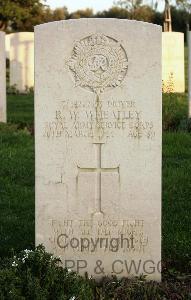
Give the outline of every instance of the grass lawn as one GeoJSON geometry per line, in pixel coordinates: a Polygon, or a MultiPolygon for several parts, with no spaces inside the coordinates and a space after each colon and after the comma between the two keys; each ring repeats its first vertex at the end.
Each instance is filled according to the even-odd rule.
{"type": "Polygon", "coordinates": [[[191,142],[191,133],[171,133],[167,132],[163,134],[163,176],[162,180],[163,184],[162,220],[162,250],[163,260],[168,263],[169,261],[172,268],[174,266],[183,271],[190,271],[191,265],[191,228],[190,224],[191,216],[191,142]]]}
{"type": "Polygon", "coordinates": [[[0,256],[5,256],[10,255],[13,250],[16,251],[27,248],[34,245],[34,138],[25,130],[19,130],[14,126],[4,126],[0,125],[0,162],[1,160],[0,169],[0,256]]]}
{"type": "Polygon", "coordinates": [[[9,95],[8,98],[7,106],[8,114],[8,123],[19,124],[21,128],[22,127],[27,125],[28,126],[32,126],[34,123],[34,98],[33,94],[28,94],[30,95],[9,95]]]}
{"type": "MultiPolygon", "coordinates": [[[[0,159],[1,163],[0,168],[0,257],[10,256],[12,252],[34,247],[34,204],[35,200],[34,195],[34,138],[28,129],[33,126],[33,95],[9,95],[8,100],[8,119],[9,125],[0,125],[0,159]]],[[[162,229],[163,233],[162,250],[163,260],[166,266],[178,269],[183,272],[187,272],[190,266],[191,260],[191,231],[190,227],[191,211],[191,134],[185,131],[170,132],[166,131],[163,135],[163,204],[162,229]]],[[[181,127],[182,120],[186,119],[186,113],[187,105],[185,96],[175,97],[165,96],[163,100],[165,116],[163,120],[168,128],[168,123],[173,124],[172,128],[181,127]]]]}

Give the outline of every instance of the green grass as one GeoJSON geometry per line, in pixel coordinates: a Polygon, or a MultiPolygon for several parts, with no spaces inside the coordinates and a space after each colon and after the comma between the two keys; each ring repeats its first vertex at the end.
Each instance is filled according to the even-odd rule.
{"type": "MultiPolygon", "coordinates": [[[[30,133],[25,126],[33,126],[33,95],[10,95],[8,98],[8,120],[10,125],[0,125],[0,159],[1,163],[0,168],[0,256],[9,256],[13,248],[16,252],[17,251],[34,246],[34,142],[34,138],[30,133]]],[[[184,271],[188,270],[191,259],[191,234],[190,230],[191,208],[191,134],[185,131],[164,132],[163,137],[163,206],[162,229],[163,233],[162,248],[163,261],[170,267],[175,267],[184,271]]],[[[178,95],[171,96],[165,95],[163,101],[163,107],[164,115],[163,124],[173,124],[173,126],[168,125],[166,129],[177,130],[181,127],[181,122],[186,118],[187,110],[186,95],[178,95]]]]}
{"type": "Polygon", "coordinates": [[[0,159],[1,163],[0,168],[0,256],[10,255],[13,248],[16,251],[29,247],[34,244],[34,138],[26,131],[22,130],[18,130],[13,126],[0,125],[0,159]]]}
{"type": "Polygon", "coordinates": [[[163,240],[162,247],[164,260],[168,260],[177,267],[189,270],[190,266],[188,264],[189,260],[191,261],[191,228],[190,224],[191,216],[191,162],[191,134],[178,132],[177,133],[171,132],[167,132],[163,134],[163,201],[162,210],[163,214],[162,223],[163,240]]]}
{"type": "Polygon", "coordinates": [[[164,131],[169,130],[177,131],[180,129],[186,129],[187,118],[188,112],[187,94],[164,94],[163,97],[163,129],[164,131]]]}
{"type": "Polygon", "coordinates": [[[27,126],[32,126],[34,123],[34,98],[33,94],[24,94],[22,95],[8,95],[7,110],[8,108],[8,122],[15,124],[19,124],[22,127],[27,126]]]}

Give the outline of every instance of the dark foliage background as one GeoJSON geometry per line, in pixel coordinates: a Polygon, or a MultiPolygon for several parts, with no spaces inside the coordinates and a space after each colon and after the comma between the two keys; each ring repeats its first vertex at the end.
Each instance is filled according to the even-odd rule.
{"type": "MultiPolygon", "coordinates": [[[[164,13],[158,11],[154,5],[144,5],[144,1],[138,1],[134,8],[127,4],[132,2],[129,0],[117,1],[110,9],[94,13],[93,10],[88,8],[83,10],[79,10],[69,13],[67,7],[52,9],[38,0],[0,0],[0,30],[3,30],[7,32],[26,31],[33,31],[35,25],[37,25],[48,22],[62,20],[84,18],[110,18],[133,19],[154,23],[163,26],[164,13]]],[[[190,0],[177,0],[175,6],[171,6],[172,22],[173,31],[183,32],[185,33],[187,28],[187,24],[191,25],[191,5],[190,0]],[[177,4],[181,1],[181,5],[177,4]]]]}

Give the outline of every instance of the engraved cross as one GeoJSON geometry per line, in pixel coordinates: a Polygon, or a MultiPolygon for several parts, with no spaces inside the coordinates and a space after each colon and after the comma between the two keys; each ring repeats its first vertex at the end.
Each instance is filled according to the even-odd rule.
{"type": "Polygon", "coordinates": [[[103,168],[102,165],[102,157],[101,153],[102,149],[102,144],[105,144],[100,142],[98,143],[94,143],[96,146],[96,153],[97,167],[93,168],[94,167],[89,167],[83,168],[79,166],[77,166],[78,168],[78,175],[79,177],[79,173],[83,172],[87,173],[92,172],[96,173],[96,185],[95,204],[95,212],[94,214],[98,213],[102,213],[103,215],[101,204],[102,196],[101,192],[102,182],[102,173],[107,172],[111,173],[116,172],[119,174],[119,166],[110,168],[103,168]]]}

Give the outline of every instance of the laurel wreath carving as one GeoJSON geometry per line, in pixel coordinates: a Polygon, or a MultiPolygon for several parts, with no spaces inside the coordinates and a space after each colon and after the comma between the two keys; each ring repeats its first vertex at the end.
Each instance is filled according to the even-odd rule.
{"type": "Polygon", "coordinates": [[[84,88],[88,89],[92,91],[98,95],[104,92],[108,88],[113,88],[119,86],[125,77],[127,73],[128,65],[128,59],[125,51],[121,44],[117,41],[110,37],[106,36],[102,34],[94,34],[75,43],[70,59],[67,62],[68,67],[72,72],[74,76],[76,86],[80,86],[84,88]]]}

